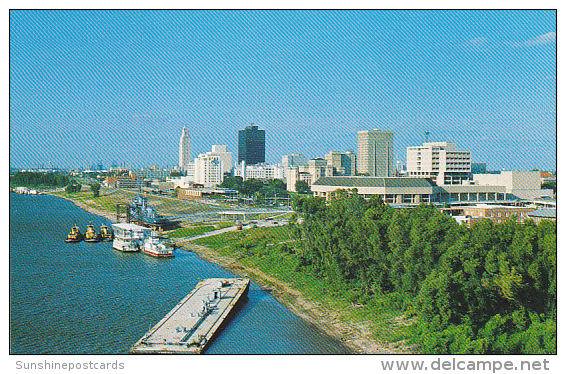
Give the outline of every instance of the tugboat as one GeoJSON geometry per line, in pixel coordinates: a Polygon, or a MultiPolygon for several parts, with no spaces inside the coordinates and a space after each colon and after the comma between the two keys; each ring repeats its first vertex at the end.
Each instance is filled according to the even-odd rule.
{"type": "Polygon", "coordinates": [[[104,224],[102,224],[101,227],[101,237],[102,241],[112,241],[113,239],[113,233],[109,228],[109,227],[104,224]]]}
{"type": "Polygon", "coordinates": [[[94,226],[91,222],[87,227],[87,229],[85,233],[85,236],[84,241],[87,242],[92,243],[101,241],[100,240],[100,235],[94,230],[94,226]]]}
{"type": "Polygon", "coordinates": [[[80,231],[77,225],[73,226],[70,232],[65,240],[65,242],[69,243],[73,243],[80,242],[83,238],[83,236],[80,231]]]}
{"type": "Polygon", "coordinates": [[[156,232],[152,232],[150,236],[147,237],[144,241],[143,252],[149,255],[156,257],[174,257],[173,250],[170,246],[166,245],[165,239],[159,236],[156,232]]]}

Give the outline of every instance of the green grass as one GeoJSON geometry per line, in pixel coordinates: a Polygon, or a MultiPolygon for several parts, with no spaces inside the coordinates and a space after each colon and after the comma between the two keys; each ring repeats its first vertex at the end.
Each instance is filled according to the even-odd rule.
{"type": "MultiPolygon", "coordinates": [[[[75,193],[57,192],[52,194],[68,198],[85,204],[96,209],[105,211],[112,213],[116,213],[116,203],[129,204],[138,193],[134,190],[126,190],[114,189],[102,187],[98,198],[94,198],[91,190],[84,187],[82,191],[75,193]]],[[[188,214],[202,212],[219,211],[224,208],[215,206],[195,201],[185,200],[181,200],[174,198],[148,194],[146,197],[149,203],[161,214],[165,216],[173,216],[183,214],[188,214]]]]}
{"type": "MultiPolygon", "coordinates": [[[[342,287],[331,286],[327,279],[316,275],[304,268],[297,270],[299,262],[298,256],[291,252],[293,244],[289,235],[289,228],[285,226],[279,227],[260,227],[248,230],[233,232],[195,240],[195,243],[214,249],[222,255],[238,259],[245,266],[258,269],[271,276],[291,285],[295,289],[312,300],[320,303],[332,311],[337,311],[342,321],[353,321],[366,326],[375,338],[381,341],[391,343],[403,340],[411,340],[413,326],[400,326],[395,319],[405,315],[400,301],[395,300],[395,295],[374,296],[364,303],[362,307],[354,307],[356,303],[351,301],[352,290],[342,287]]],[[[292,294],[285,296],[292,301],[292,294]]]]}

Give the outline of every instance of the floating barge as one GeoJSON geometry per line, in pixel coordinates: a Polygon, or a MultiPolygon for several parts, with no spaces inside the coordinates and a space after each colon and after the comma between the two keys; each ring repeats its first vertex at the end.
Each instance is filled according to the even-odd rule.
{"type": "Polygon", "coordinates": [[[249,288],[250,279],[236,278],[232,279],[220,278],[212,278],[200,282],[193,291],[182,300],[159,322],[133,346],[130,352],[137,354],[198,354],[205,350],[221,326],[228,321],[237,308],[238,305],[246,299],[249,288]]]}

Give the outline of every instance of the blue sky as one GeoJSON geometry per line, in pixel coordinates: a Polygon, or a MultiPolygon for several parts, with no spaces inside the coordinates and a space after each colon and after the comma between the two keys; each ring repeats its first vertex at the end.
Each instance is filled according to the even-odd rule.
{"type": "Polygon", "coordinates": [[[177,164],[178,142],[183,124],[188,127],[193,145],[193,156],[210,150],[212,144],[224,144],[237,155],[237,131],[252,122],[266,130],[268,162],[278,162],[284,154],[301,153],[314,158],[333,150],[357,150],[356,131],[375,128],[395,131],[395,158],[405,160],[407,146],[422,144],[427,129],[432,141],[455,141],[459,148],[472,151],[472,162],[486,162],[489,169],[554,169],[556,165],[556,56],[556,13],[552,11],[116,11],[10,11],[10,159],[13,167],[27,167],[52,163],[61,167],[77,167],[100,161],[105,164],[125,162],[135,166],[177,164]]]}

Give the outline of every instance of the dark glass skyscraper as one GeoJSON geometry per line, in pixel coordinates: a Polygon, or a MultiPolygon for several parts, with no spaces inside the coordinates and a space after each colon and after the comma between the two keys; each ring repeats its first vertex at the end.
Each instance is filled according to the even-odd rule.
{"type": "Polygon", "coordinates": [[[243,160],[247,165],[251,165],[265,162],[265,130],[259,130],[258,127],[252,124],[244,129],[239,131],[238,161],[240,164],[243,160]]]}

